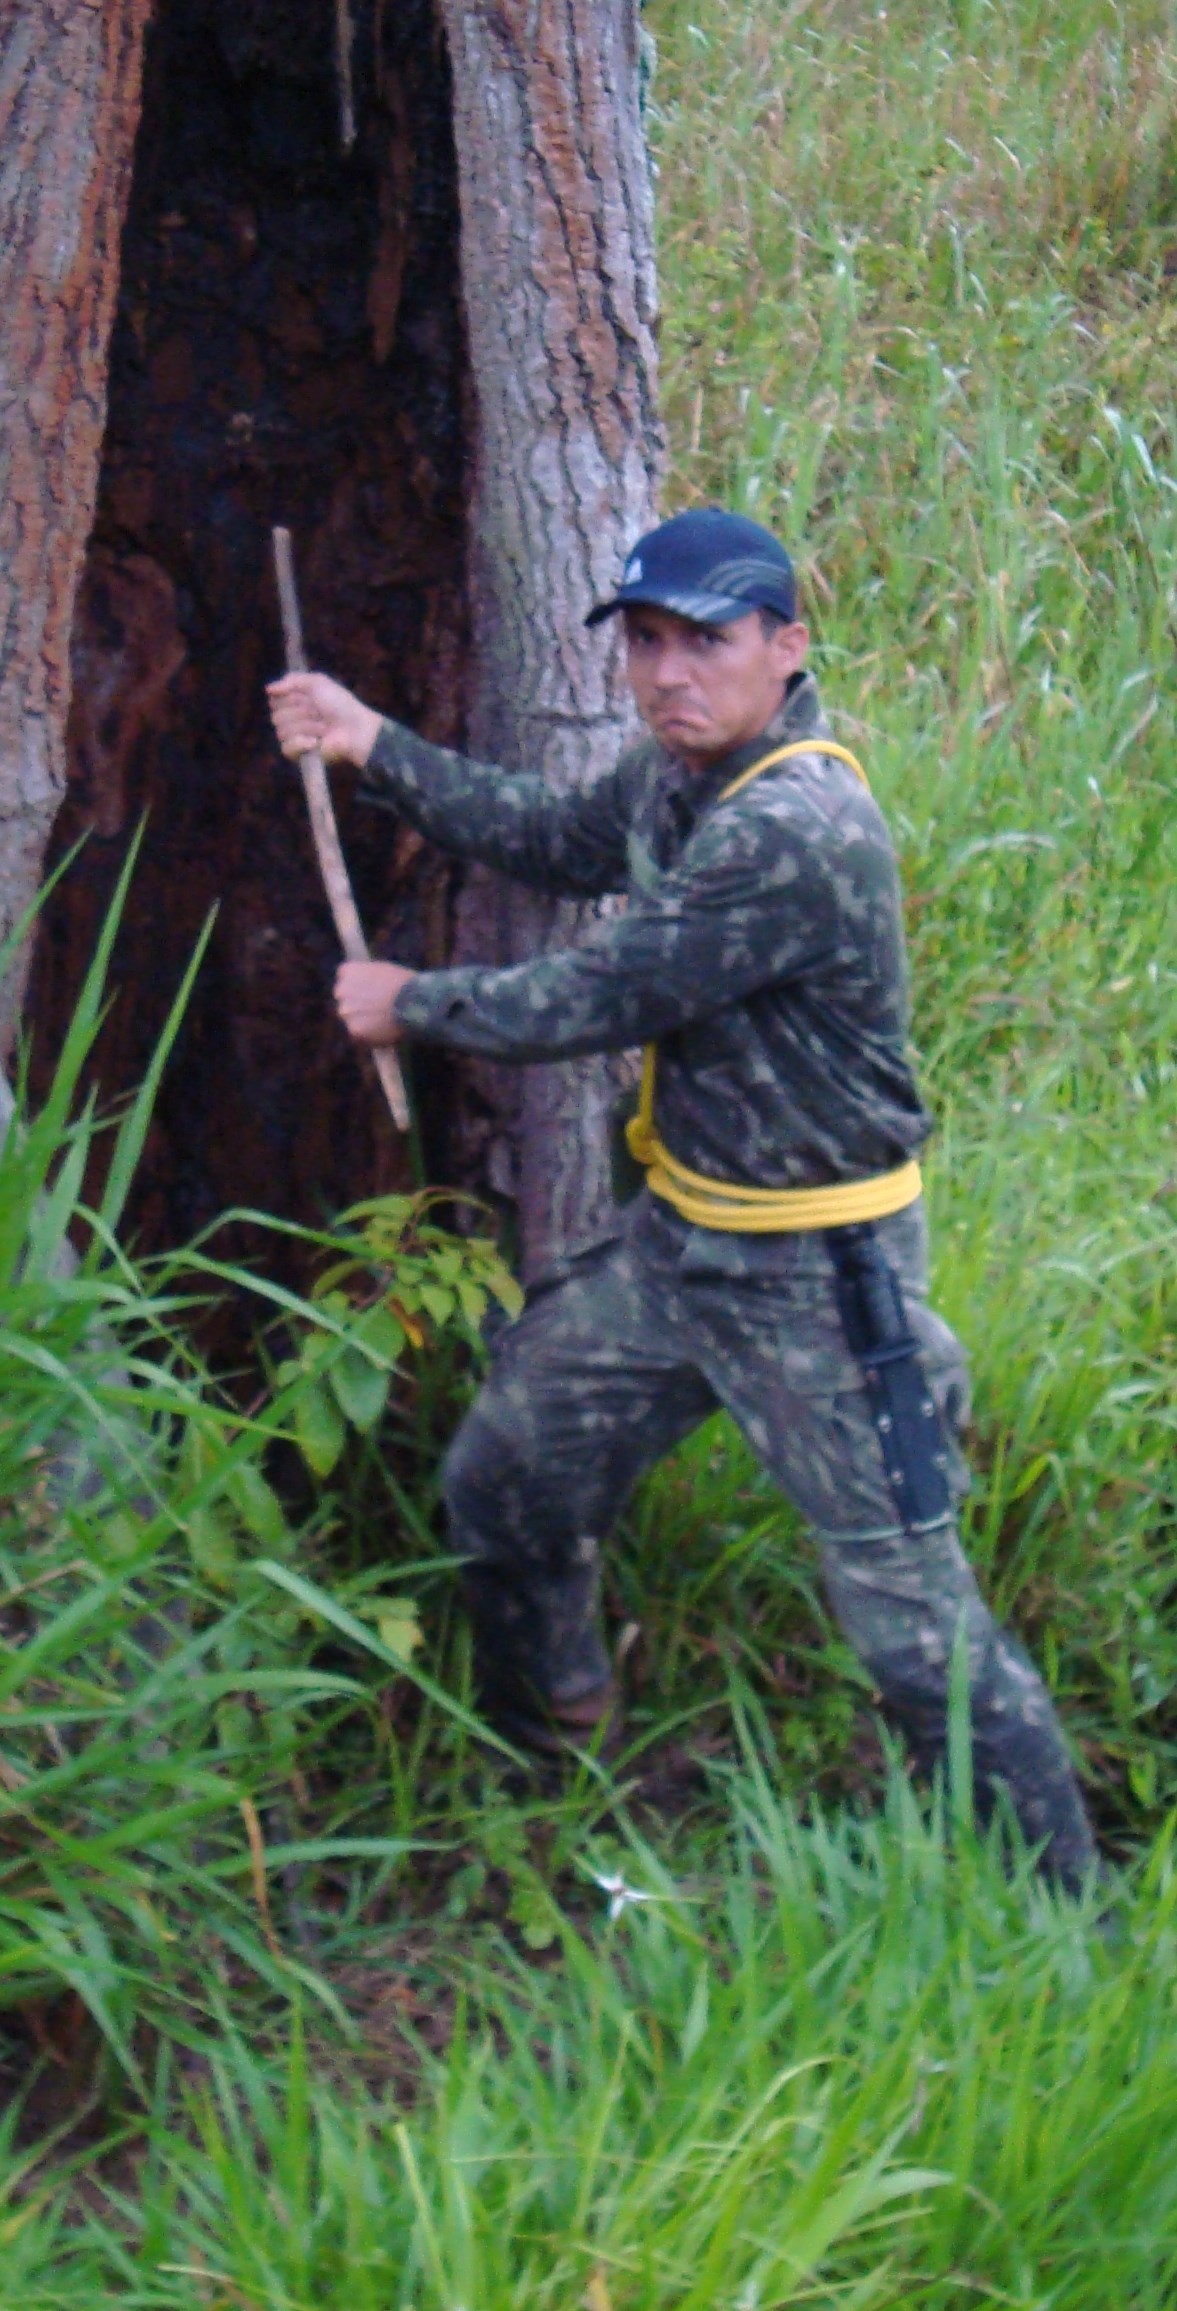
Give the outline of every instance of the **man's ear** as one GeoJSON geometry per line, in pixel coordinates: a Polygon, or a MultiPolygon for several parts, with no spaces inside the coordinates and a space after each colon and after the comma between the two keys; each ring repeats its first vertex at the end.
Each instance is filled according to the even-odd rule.
{"type": "Polygon", "coordinates": [[[772,632],[771,639],[775,670],[786,680],[802,669],[807,655],[810,638],[808,627],[800,621],[776,627],[772,632]]]}

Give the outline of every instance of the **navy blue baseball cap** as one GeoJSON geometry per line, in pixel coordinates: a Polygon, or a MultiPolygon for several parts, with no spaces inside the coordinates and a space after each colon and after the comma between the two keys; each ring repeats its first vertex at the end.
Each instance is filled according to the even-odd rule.
{"type": "Polygon", "coordinates": [[[626,561],[620,586],[612,598],[595,606],[585,622],[591,627],[630,605],[657,606],[697,624],[724,624],[763,607],[791,624],[796,616],[796,583],[790,556],[767,529],[747,518],[716,507],[691,510],[673,517],[639,539],[626,561]]]}

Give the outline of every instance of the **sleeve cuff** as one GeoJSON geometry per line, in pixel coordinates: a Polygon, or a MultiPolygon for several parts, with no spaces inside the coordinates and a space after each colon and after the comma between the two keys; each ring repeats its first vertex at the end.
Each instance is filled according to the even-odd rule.
{"type": "Polygon", "coordinates": [[[362,801],[393,810],[399,809],[401,799],[401,784],[404,761],[400,742],[412,735],[385,716],[366,763],[360,771],[356,791],[362,801]]]}
{"type": "Polygon", "coordinates": [[[479,974],[474,968],[418,972],[401,990],[393,1006],[396,1022],[411,1033],[427,1038],[432,1035],[444,1039],[444,1024],[461,1010],[463,1001],[479,974]]]}

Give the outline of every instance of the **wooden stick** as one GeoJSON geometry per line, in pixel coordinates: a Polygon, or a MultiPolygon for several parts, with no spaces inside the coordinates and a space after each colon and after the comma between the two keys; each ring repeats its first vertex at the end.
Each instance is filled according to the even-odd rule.
{"type": "MultiPolygon", "coordinates": [[[[370,959],[341,847],[322,754],[316,749],[300,756],[299,762],[322,879],[344,955],[349,960],[366,961],[370,959]]],[[[307,671],[289,530],[276,526],[273,531],[273,549],[288,672],[307,671]]],[[[400,1066],[391,1047],[373,1049],[372,1057],[395,1124],[402,1133],[409,1129],[409,1110],[400,1066]]]]}
{"type": "Polygon", "coordinates": [[[336,71],[340,116],[341,140],[345,153],[350,152],[355,142],[356,132],[352,63],[353,28],[349,0],[336,0],[335,13],[336,47],[336,71]]]}

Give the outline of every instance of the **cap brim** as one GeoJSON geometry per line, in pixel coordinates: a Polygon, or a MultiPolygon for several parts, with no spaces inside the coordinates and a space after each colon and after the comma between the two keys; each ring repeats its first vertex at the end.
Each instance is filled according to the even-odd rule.
{"type": "Polygon", "coordinates": [[[651,587],[639,584],[621,589],[617,595],[607,602],[596,605],[584,621],[588,627],[594,627],[616,613],[630,607],[658,607],[698,625],[718,625],[730,622],[753,612],[758,605],[729,596],[699,591],[651,587]]]}

